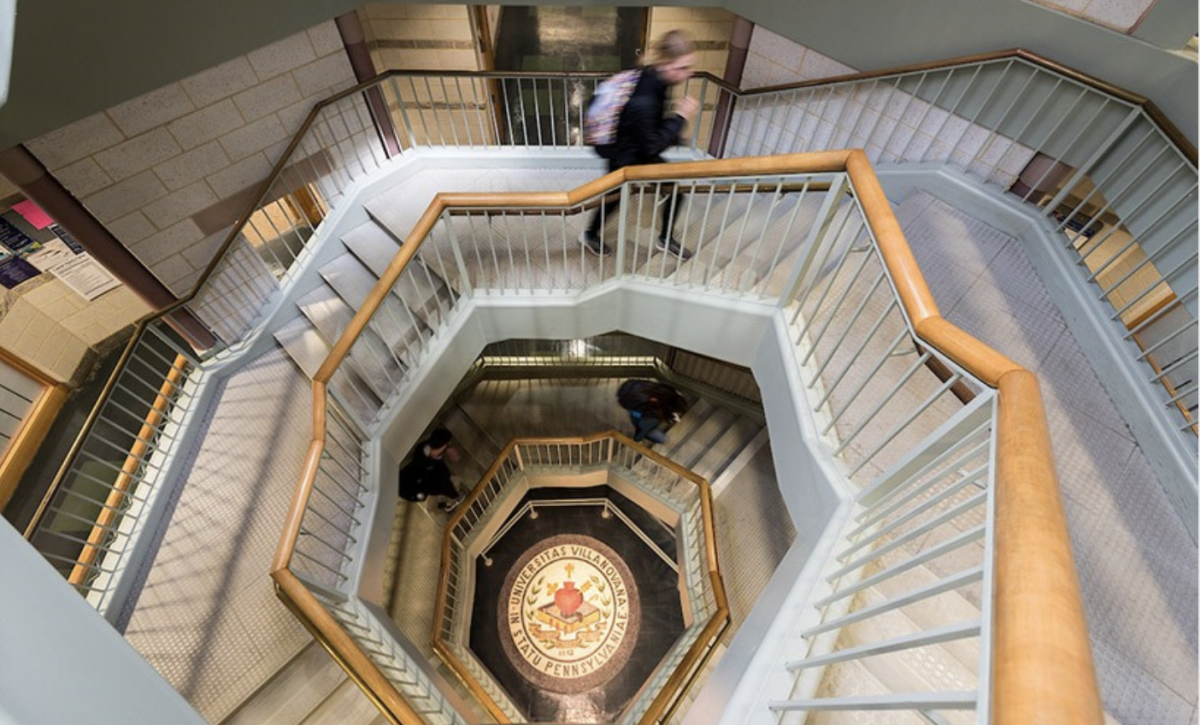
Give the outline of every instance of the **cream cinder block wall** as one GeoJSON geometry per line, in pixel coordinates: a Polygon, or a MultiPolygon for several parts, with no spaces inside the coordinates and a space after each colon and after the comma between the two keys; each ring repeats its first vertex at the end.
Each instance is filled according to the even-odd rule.
{"type": "Polygon", "coordinates": [[[11,290],[0,290],[0,347],[59,382],[68,383],[78,382],[94,352],[101,352],[110,340],[152,312],[152,308],[123,284],[88,302],[51,273],[46,273],[25,282],[11,290]]]}
{"type": "Polygon", "coordinates": [[[718,77],[723,77],[728,57],[728,51],[735,15],[729,11],[719,8],[653,7],[650,11],[648,44],[652,44],[665,33],[674,29],[684,30],[691,35],[696,47],[697,72],[708,72],[718,77]]]}
{"type": "Polygon", "coordinates": [[[328,21],[29,141],[26,145],[70,192],[177,295],[187,294],[230,231],[233,223],[316,102],[354,84],[354,76],[334,22],[328,21]]]}
{"type": "Polygon", "coordinates": [[[754,26],[742,78],[741,87],[746,90],[809,80],[833,77],[855,73],[856,69],[796,43],[761,26],[754,26]]]}
{"type": "Polygon", "coordinates": [[[368,4],[361,7],[359,13],[368,46],[377,71],[392,70],[479,70],[479,62],[467,5],[368,4]]]}
{"type": "Polygon", "coordinates": [[[42,371],[57,382],[70,383],[77,382],[93,352],[115,334],[131,325],[151,311],[149,306],[123,285],[112,290],[89,303],[60,281],[47,274],[25,283],[16,290],[6,291],[0,299],[0,342],[7,351],[42,371]]]}

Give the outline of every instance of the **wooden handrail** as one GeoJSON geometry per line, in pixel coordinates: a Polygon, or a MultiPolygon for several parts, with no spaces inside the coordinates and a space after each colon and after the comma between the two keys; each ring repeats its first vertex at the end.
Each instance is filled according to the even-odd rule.
{"type": "MultiPolygon", "coordinates": [[[[1063,712],[1063,716],[1045,721],[1102,723],[1085,624],[1064,521],[1062,517],[1042,405],[1035,378],[1017,364],[943,318],[863,151],[844,150],[819,153],[690,162],[621,169],[568,192],[492,194],[439,194],[434,198],[319,370],[314,385],[323,399],[324,387],[445,210],[455,208],[572,207],[633,181],[679,181],[698,178],[846,172],[919,345],[935,349],[986,385],[998,388],[1001,413],[997,425],[997,497],[1006,500],[1005,515],[996,517],[995,568],[1007,577],[995,590],[996,611],[1005,611],[1005,648],[994,647],[992,671],[998,685],[992,704],[994,712],[1063,712]],[[1026,644],[1030,635],[1010,632],[1028,612],[1047,605],[1037,637],[1052,629],[1053,636],[1017,657],[1013,650],[1026,644]],[[1022,573],[1033,569],[1037,580],[1053,580],[1056,585],[1041,598],[1022,585],[1022,573]],[[1033,685],[1046,682],[1070,684],[1042,703],[1043,689],[1033,685]],[[1031,532],[1041,531],[1038,547],[1055,547],[1055,552],[1030,548],[1031,532]],[[1041,571],[1040,558],[1052,562],[1041,571]],[[1023,672],[1011,672],[1018,661],[1023,672]]],[[[449,533],[479,494],[478,487],[450,520],[443,544],[443,563],[449,558],[449,533]]],[[[643,454],[691,480],[699,478],[648,449],[643,454]]],[[[719,575],[713,582],[723,617],[729,615],[719,575]]],[[[317,460],[310,454],[301,488],[310,487],[317,460]]],[[[583,443],[607,436],[637,446],[621,434],[614,432],[573,439],[583,443]]],[[[454,657],[440,642],[440,624],[435,622],[435,652],[454,657]]],[[[652,705],[660,714],[670,701],[659,696],[652,705]]],[[[706,624],[705,637],[713,635],[718,617],[706,624]]],[[[715,576],[715,542],[707,554],[715,576]]],[[[694,665],[702,651],[688,651],[687,661],[694,665]]],[[[439,593],[436,612],[444,612],[445,598],[439,593]]],[[[492,710],[495,706],[485,694],[479,700],[492,710]]],[[[669,681],[678,684],[685,675],[676,672],[669,681]]],[[[277,564],[287,555],[282,541],[277,564]]],[[[1004,721],[1004,725],[1020,721],[1023,714],[1004,721]]],[[[524,443],[535,443],[542,439],[520,439],[524,443]]],[[[500,458],[488,474],[494,476],[500,458]]],[[[292,511],[289,522],[302,514],[292,511]]],[[[477,697],[483,689],[472,687],[477,697]]]]}
{"type": "Polygon", "coordinates": [[[0,511],[5,507],[18,486],[21,477],[32,461],[41,443],[45,438],[69,394],[68,386],[0,346],[0,363],[6,364],[41,385],[41,390],[32,402],[31,407],[0,457],[0,511]]]}
{"type": "Polygon", "coordinates": [[[412,725],[425,722],[338,622],[294,574],[285,568],[271,572],[279,596],[311,633],[335,659],[362,690],[395,725],[412,725]]]}
{"type": "Polygon", "coordinates": [[[999,382],[996,455],[995,520],[991,722],[995,725],[1027,725],[1031,723],[1103,723],[1103,715],[1068,532],[1057,484],[1047,425],[1036,376],[1025,370],[1015,370],[1004,374],[999,382]]]}
{"type": "Polygon", "coordinates": [[[865,153],[860,150],[850,151],[846,163],[846,169],[885,263],[910,322],[915,327],[922,320],[941,315],[924,278],[865,153]]]}
{"type": "Polygon", "coordinates": [[[87,543],[80,553],[67,581],[75,586],[85,583],[88,573],[103,550],[102,543],[109,529],[119,516],[118,512],[135,480],[135,475],[150,447],[149,441],[154,437],[156,429],[162,422],[183,378],[183,371],[187,365],[187,359],[181,355],[177,355],[159,390],[131,448],[87,538],[87,543]]]}

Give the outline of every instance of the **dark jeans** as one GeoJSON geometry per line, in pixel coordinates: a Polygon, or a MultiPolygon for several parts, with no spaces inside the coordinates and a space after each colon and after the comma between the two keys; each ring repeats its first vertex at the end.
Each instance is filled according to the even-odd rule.
{"type": "MultiPolygon", "coordinates": [[[[672,227],[675,221],[674,217],[680,192],[675,184],[665,184],[659,187],[660,190],[669,190],[669,196],[662,208],[659,239],[668,240],[673,236],[672,227]]],[[[595,211],[586,229],[599,237],[602,225],[618,211],[620,204],[620,196],[607,202],[595,211]]],[[[657,193],[654,200],[657,201],[657,193]]]]}

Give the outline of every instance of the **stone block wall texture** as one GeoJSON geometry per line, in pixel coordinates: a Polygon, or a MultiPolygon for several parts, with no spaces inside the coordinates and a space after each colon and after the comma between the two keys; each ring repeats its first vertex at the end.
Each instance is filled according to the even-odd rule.
{"type": "Polygon", "coordinates": [[[696,71],[710,73],[718,77],[723,77],[728,56],[729,43],[735,17],[733,13],[719,8],[653,7],[650,11],[649,34],[648,43],[652,44],[665,33],[674,29],[683,30],[691,36],[696,46],[696,71]]]}
{"type": "Polygon", "coordinates": [[[17,291],[6,291],[0,299],[0,342],[7,351],[42,371],[58,382],[74,382],[90,352],[118,332],[131,325],[151,311],[150,307],[123,285],[90,302],[79,296],[62,282],[50,275],[44,275],[22,285],[17,291]]]}
{"type": "Polygon", "coordinates": [[[1124,33],[1128,33],[1134,31],[1147,11],[1153,6],[1156,0],[1030,0],[1036,4],[1124,33]]]}
{"type": "Polygon", "coordinates": [[[328,21],[29,141],[26,146],[73,195],[178,296],[189,292],[247,204],[315,103],[354,84],[354,77],[334,21],[328,21]]]}
{"type": "Polygon", "coordinates": [[[479,70],[479,65],[468,8],[464,5],[367,4],[359,8],[359,12],[367,44],[377,71],[392,70],[479,70]]]}

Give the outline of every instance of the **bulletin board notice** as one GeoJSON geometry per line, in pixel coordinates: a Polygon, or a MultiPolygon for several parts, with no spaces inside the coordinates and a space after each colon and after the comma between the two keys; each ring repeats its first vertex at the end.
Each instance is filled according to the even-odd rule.
{"type": "Polygon", "coordinates": [[[75,292],[89,301],[93,300],[107,292],[120,286],[119,282],[86,252],[77,255],[72,259],[53,268],[53,273],[65,284],[75,292]]]}

